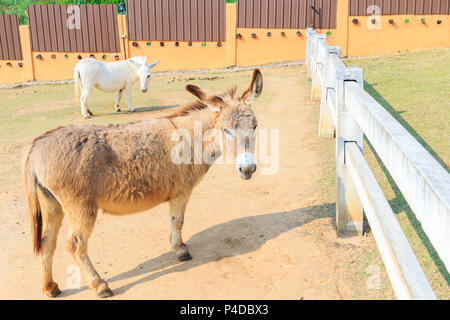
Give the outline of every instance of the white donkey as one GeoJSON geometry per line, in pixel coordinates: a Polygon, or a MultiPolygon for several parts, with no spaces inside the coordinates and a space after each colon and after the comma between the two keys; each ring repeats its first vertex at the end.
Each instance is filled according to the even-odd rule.
{"type": "Polygon", "coordinates": [[[118,92],[115,107],[117,112],[120,112],[120,100],[124,91],[125,91],[128,107],[131,112],[136,112],[131,103],[131,89],[133,84],[138,80],[140,81],[141,90],[143,93],[147,92],[151,76],[151,69],[159,63],[159,60],[149,65],[146,62],[146,57],[133,57],[127,60],[116,62],[103,62],[90,58],[84,59],[77,63],[74,70],[74,75],[76,95],[81,105],[81,111],[85,119],[89,118],[93,115],[87,106],[87,100],[92,88],[96,87],[99,90],[107,92],[118,92]]]}

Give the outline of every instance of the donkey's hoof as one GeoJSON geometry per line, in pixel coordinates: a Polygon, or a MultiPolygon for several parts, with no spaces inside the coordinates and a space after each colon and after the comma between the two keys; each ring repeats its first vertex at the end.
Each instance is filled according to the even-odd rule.
{"type": "Polygon", "coordinates": [[[51,287],[46,291],[46,295],[49,297],[54,298],[60,295],[61,293],[61,291],[59,289],[57,284],[55,283],[53,283],[51,287]]]}
{"type": "Polygon", "coordinates": [[[181,261],[187,261],[192,260],[192,256],[188,253],[190,252],[186,252],[184,253],[179,256],[176,257],[181,261]]]}
{"type": "Polygon", "coordinates": [[[93,116],[93,114],[88,108],[87,112],[89,116],[93,116]]]}
{"type": "Polygon", "coordinates": [[[114,294],[111,289],[110,289],[107,287],[97,294],[99,296],[97,297],[104,298],[108,298],[113,296],[114,294]]]}
{"type": "Polygon", "coordinates": [[[93,116],[90,115],[84,115],[84,119],[89,119],[93,116]]]}
{"type": "Polygon", "coordinates": [[[117,107],[116,112],[120,112],[119,113],[122,111],[120,110],[122,109],[118,108],[117,107]]]}

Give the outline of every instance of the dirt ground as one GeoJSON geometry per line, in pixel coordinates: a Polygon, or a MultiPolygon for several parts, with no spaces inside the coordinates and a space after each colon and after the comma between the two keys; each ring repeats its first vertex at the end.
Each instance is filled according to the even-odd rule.
{"type": "MultiPolygon", "coordinates": [[[[265,176],[258,171],[250,181],[242,181],[232,165],[215,165],[195,190],[188,205],[182,236],[190,249],[193,260],[181,263],[170,250],[168,206],[163,205],[144,213],[121,217],[100,214],[89,244],[89,255],[101,276],[107,280],[115,294],[111,299],[389,299],[394,296],[372,236],[345,238],[337,238],[334,223],[334,141],[319,139],[317,132],[319,105],[309,100],[309,88],[304,65],[264,69],[264,95],[254,105],[260,129],[279,130],[280,149],[278,174],[265,176]]],[[[49,86],[54,97],[46,108],[38,94],[45,94],[45,86],[0,90],[0,106],[12,109],[10,121],[23,121],[15,130],[5,128],[11,123],[0,124],[0,213],[0,299],[48,299],[40,292],[40,261],[32,254],[30,228],[23,189],[20,178],[22,152],[35,135],[62,124],[71,123],[85,123],[73,101],[73,84],[49,86]],[[65,104],[67,112],[56,120],[46,118],[46,113],[53,112],[65,104]],[[32,97],[26,107],[16,103],[17,93],[32,97]],[[34,114],[42,118],[43,128],[31,120],[34,114]]],[[[146,104],[137,98],[135,105],[143,113],[112,115],[114,97],[108,94],[109,108],[96,108],[96,101],[103,101],[100,93],[95,93],[91,109],[97,115],[91,123],[122,122],[153,117],[169,110],[159,106],[169,106],[192,100],[182,88],[190,82],[211,90],[222,91],[236,82],[242,91],[251,79],[251,71],[211,75],[209,79],[193,74],[155,76],[152,85],[157,101],[146,104]]],[[[63,292],[59,299],[98,299],[87,289],[85,280],[81,279],[81,288],[69,288],[72,278],[69,273],[75,262],[65,248],[68,224],[65,218],[54,259],[54,278],[63,292]]]]}

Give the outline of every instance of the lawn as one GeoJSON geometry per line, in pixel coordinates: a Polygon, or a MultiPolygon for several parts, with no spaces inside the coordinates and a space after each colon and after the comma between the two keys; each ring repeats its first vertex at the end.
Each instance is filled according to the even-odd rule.
{"type": "MultiPolygon", "coordinates": [[[[364,69],[365,90],[370,94],[421,143],[444,168],[449,172],[450,153],[450,49],[430,49],[417,51],[363,58],[355,58],[344,60],[348,66],[360,66],[364,69]]],[[[414,215],[391,177],[369,144],[367,143],[369,147],[365,149],[366,158],[392,207],[432,287],[439,299],[450,299],[450,278],[449,274],[414,215]]]]}

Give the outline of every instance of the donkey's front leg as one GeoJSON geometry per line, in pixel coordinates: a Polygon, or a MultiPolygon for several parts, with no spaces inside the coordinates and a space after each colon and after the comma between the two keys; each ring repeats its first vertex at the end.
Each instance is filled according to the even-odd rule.
{"type": "Polygon", "coordinates": [[[130,112],[134,112],[136,111],[131,104],[131,87],[128,87],[124,90],[126,90],[126,96],[128,107],[130,111],[130,112]]]}
{"type": "Polygon", "coordinates": [[[189,197],[178,197],[178,198],[171,200],[169,204],[170,206],[171,235],[170,238],[172,248],[176,253],[177,258],[181,261],[186,261],[193,259],[189,253],[187,246],[183,243],[181,233],[182,228],[184,220],[184,215],[186,207],[189,197]]]}

